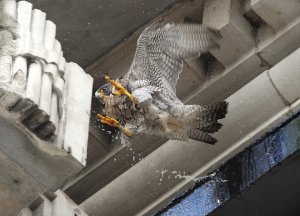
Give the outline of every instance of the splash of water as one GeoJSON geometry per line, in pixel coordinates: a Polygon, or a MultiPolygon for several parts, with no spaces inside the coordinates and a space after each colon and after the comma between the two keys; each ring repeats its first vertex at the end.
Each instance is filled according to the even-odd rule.
{"type": "Polygon", "coordinates": [[[162,182],[166,173],[168,173],[168,179],[170,179],[172,177],[176,179],[185,179],[191,181],[198,182],[203,180],[203,179],[215,177],[216,173],[211,173],[211,174],[199,177],[195,177],[191,175],[187,175],[185,171],[179,171],[173,170],[161,169],[159,170],[155,170],[156,173],[161,173],[160,182],[162,182]]]}

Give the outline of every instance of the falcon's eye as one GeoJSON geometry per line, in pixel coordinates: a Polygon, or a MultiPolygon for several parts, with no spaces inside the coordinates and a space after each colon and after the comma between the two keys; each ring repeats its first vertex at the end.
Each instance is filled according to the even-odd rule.
{"type": "Polygon", "coordinates": [[[103,98],[103,96],[109,96],[112,92],[111,86],[108,84],[104,84],[106,85],[102,85],[95,93],[95,97],[98,98],[103,98]]]}

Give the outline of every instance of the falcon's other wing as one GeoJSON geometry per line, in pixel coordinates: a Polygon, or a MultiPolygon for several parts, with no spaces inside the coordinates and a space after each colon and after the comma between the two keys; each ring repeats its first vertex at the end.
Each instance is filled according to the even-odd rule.
{"type": "Polygon", "coordinates": [[[155,29],[148,28],[142,33],[138,41],[135,57],[132,66],[139,69],[132,71],[138,79],[148,79],[154,81],[153,85],[158,86],[156,82],[164,82],[164,85],[169,84],[165,87],[174,93],[176,84],[182,69],[184,59],[198,57],[202,53],[206,52],[210,49],[218,46],[215,41],[218,36],[218,34],[209,28],[199,24],[178,24],[170,23],[155,29]],[[138,76],[138,72],[143,73],[143,75],[138,76]]]}

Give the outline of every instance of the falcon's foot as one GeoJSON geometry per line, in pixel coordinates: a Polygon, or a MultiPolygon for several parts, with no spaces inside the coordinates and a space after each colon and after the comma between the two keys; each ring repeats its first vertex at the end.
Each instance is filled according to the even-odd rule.
{"type": "Polygon", "coordinates": [[[97,114],[97,119],[98,117],[101,121],[101,123],[109,125],[113,127],[116,127],[121,129],[126,136],[130,137],[134,135],[134,134],[131,130],[127,128],[122,126],[117,120],[108,116],[102,116],[101,114],[97,114]]]}
{"type": "Polygon", "coordinates": [[[112,93],[117,96],[118,96],[122,94],[126,95],[134,104],[136,104],[139,102],[131,95],[133,94],[131,94],[127,91],[125,87],[124,87],[118,82],[114,80],[110,79],[110,77],[106,76],[105,77],[105,78],[109,83],[115,87],[115,91],[112,93]]]}
{"type": "Polygon", "coordinates": [[[109,125],[113,127],[118,127],[118,128],[120,127],[120,123],[115,119],[108,116],[102,116],[101,114],[97,114],[97,119],[98,117],[101,121],[101,123],[109,125]]]}

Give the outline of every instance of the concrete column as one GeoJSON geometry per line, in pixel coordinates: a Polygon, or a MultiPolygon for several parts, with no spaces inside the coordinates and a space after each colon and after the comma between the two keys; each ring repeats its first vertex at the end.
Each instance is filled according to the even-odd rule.
{"type": "Polygon", "coordinates": [[[283,27],[287,25],[296,18],[300,16],[300,3],[299,1],[291,0],[284,0],[286,1],[278,0],[247,0],[245,4],[247,9],[252,10],[273,29],[273,30],[278,31],[283,27]]]}
{"type": "Polygon", "coordinates": [[[16,88],[25,90],[27,78],[28,68],[27,60],[26,58],[21,56],[17,56],[14,60],[13,64],[12,75],[12,84],[17,87],[16,88]]]}
{"type": "Polygon", "coordinates": [[[29,65],[28,78],[25,96],[33,101],[37,104],[39,104],[40,98],[40,93],[42,78],[42,68],[39,62],[34,62],[29,65]]]}
{"type": "Polygon", "coordinates": [[[241,8],[239,0],[209,0],[211,1],[206,1],[204,6],[203,23],[204,24],[213,28],[219,31],[223,37],[219,42],[220,46],[220,50],[212,50],[211,53],[215,56],[217,60],[225,66],[228,66],[254,47],[255,45],[254,39],[251,27],[247,20],[243,17],[241,8]]]}

